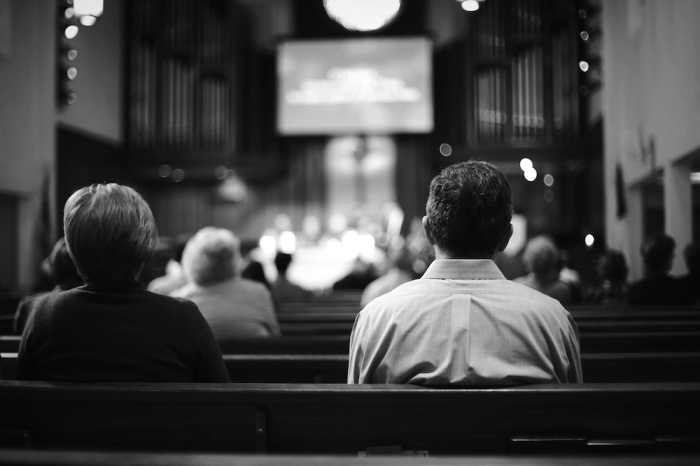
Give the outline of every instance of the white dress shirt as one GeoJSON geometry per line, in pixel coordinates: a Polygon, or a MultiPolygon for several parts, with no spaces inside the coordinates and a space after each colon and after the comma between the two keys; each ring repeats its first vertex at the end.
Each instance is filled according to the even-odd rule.
{"type": "Polygon", "coordinates": [[[409,282],[374,300],[357,315],[351,337],[349,360],[348,383],[405,383],[425,385],[506,385],[534,383],[567,383],[582,382],[578,330],[571,316],[559,302],[527,287],[506,280],[492,260],[435,260],[421,279],[409,282]]]}

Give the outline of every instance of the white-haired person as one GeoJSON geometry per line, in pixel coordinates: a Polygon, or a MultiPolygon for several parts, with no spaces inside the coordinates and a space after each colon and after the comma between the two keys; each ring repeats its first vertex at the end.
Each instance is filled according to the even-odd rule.
{"type": "Polygon", "coordinates": [[[153,252],[157,239],[157,229],[150,208],[138,193],[131,188],[112,183],[94,185],[77,190],[66,202],[64,210],[64,230],[69,253],[86,285],[67,291],[49,294],[39,299],[25,327],[20,344],[16,373],[18,379],[70,382],[197,382],[217,383],[230,381],[220,350],[208,325],[193,302],[147,292],[136,279],[153,252]]]}
{"type": "Polygon", "coordinates": [[[561,259],[560,251],[549,237],[540,235],[529,241],[523,253],[523,263],[530,273],[526,276],[518,278],[514,282],[525,285],[557,300],[563,305],[571,304],[572,300],[571,287],[559,279],[563,263],[561,259]]]}
{"type": "Polygon", "coordinates": [[[241,278],[243,263],[240,251],[240,241],[230,230],[212,227],[206,227],[197,232],[188,242],[183,253],[182,263],[184,271],[189,283],[170,295],[190,300],[197,304],[219,342],[244,338],[251,338],[279,336],[280,332],[271,295],[267,288],[259,282],[241,278]]]}

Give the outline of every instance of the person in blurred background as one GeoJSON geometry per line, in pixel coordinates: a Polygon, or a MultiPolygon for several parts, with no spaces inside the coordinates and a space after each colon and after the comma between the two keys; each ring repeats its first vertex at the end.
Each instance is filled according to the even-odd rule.
{"type": "Polygon", "coordinates": [[[274,301],[278,303],[286,299],[301,299],[311,297],[311,292],[290,281],[287,276],[287,272],[292,262],[293,258],[291,254],[281,252],[277,252],[274,260],[275,266],[279,274],[272,285],[272,293],[274,301]]]}
{"type": "Polygon", "coordinates": [[[662,305],[666,304],[671,305],[688,304],[688,299],[683,290],[682,283],[676,278],[669,274],[675,254],[675,240],[664,233],[648,238],[642,246],[640,251],[643,258],[645,269],[645,277],[631,285],[628,297],[628,303],[638,305],[662,305]]]}
{"type": "Polygon", "coordinates": [[[414,279],[413,264],[414,257],[408,247],[404,246],[389,253],[389,263],[390,267],[387,273],[370,283],[363,292],[360,304],[361,308],[365,306],[374,299],[391,291],[401,285],[414,279]]]}
{"type": "Polygon", "coordinates": [[[189,283],[171,295],[193,301],[197,305],[209,324],[217,340],[221,341],[234,339],[279,336],[280,332],[270,293],[262,284],[240,277],[242,265],[239,239],[229,230],[212,227],[206,227],[197,232],[187,244],[183,253],[183,267],[189,283]]]}
{"type": "Polygon", "coordinates": [[[18,351],[16,375],[19,380],[36,380],[66,382],[230,382],[229,376],[220,350],[206,321],[194,303],[148,292],[137,280],[140,272],[153,253],[157,239],[157,228],[149,206],[138,193],[129,187],[111,183],[94,185],[77,190],[66,202],[64,210],[64,230],[68,251],[86,286],[56,293],[50,293],[38,299],[25,327],[18,351]]]}
{"type": "MultiPolygon", "coordinates": [[[[65,240],[65,238],[61,238],[56,243],[51,253],[42,263],[42,269],[51,280],[54,286],[52,292],[66,291],[83,285],[84,283],[77,270],[69,254],[65,240]]],[[[13,328],[14,333],[21,334],[38,298],[43,296],[47,293],[40,293],[35,295],[26,297],[21,300],[15,314],[13,328]]]]}
{"type": "MultiPolygon", "coordinates": [[[[191,235],[190,233],[185,233],[174,239],[167,238],[163,238],[158,242],[162,244],[161,248],[169,250],[167,252],[169,259],[164,269],[165,274],[154,279],[149,283],[147,289],[152,292],[164,295],[168,295],[188,283],[181,265],[183,251],[191,235]]],[[[167,253],[163,252],[164,256],[167,253]]]]}
{"type": "Polygon", "coordinates": [[[374,266],[358,257],[354,262],[352,270],[344,277],[334,283],[332,289],[334,290],[363,290],[373,281],[379,277],[374,266]]]}
{"type": "Polygon", "coordinates": [[[587,294],[585,301],[591,304],[626,304],[630,287],[627,280],[628,274],[628,267],[624,255],[619,251],[610,249],[603,253],[598,260],[597,265],[597,272],[601,280],[601,284],[590,289],[587,294]]]}
{"type": "Polygon", "coordinates": [[[258,245],[258,241],[256,240],[241,241],[241,254],[244,266],[240,277],[258,282],[264,285],[267,289],[271,291],[271,285],[267,278],[264,267],[261,262],[255,259],[253,255],[258,245]]]}
{"type": "Polygon", "coordinates": [[[681,286],[686,297],[687,304],[695,304],[700,298],[700,247],[692,243],[684,249],[684,257],[688,271],[687,275],[680,278],[681,286]]]}
{"type": "Polygon", "coordinates": [[[551,239],[545,236],[538,236],[529,241],[523,253],[523,261],[526,267],[529,271],[529,275],[515,279],[514,281],[534,289],[557,300],[564,306],[572,302],[570,287],[559,279],[562,266],[559,250],[551,239]]]}

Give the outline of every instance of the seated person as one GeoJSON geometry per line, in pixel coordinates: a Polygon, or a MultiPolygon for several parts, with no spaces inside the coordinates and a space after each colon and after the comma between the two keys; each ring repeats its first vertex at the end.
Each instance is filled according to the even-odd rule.
{"type": "Polygon", "coordinates": [[[263,264],[257,260],[254,256],[257,250],[258,241],[249,240],[241,242],[241,253],[244,265],[241,276],[243,278],[258,282],[264,285],[267,289],[271,291],[271,285],[267,278],[263,264]]]}
{"type": "Polygon", "coordinates": [[[638,305],[672,305],[689,304],[687,295],[683,291],[682,282],[669,274],[675,254],[675,240],[667,235],[661,234],[650,238],[643,244],[640,252],[643,258],[645,271],[645,278],[633,283],[630,289],[628,297],[628,303],[638,305]]]}
{"type": "MultiPolygon", "coordinates": [[[[55,245],[50,255],[42,262],[42,268],[49,277],[54,286],[52,292],[66,291],[83,285],[84,283],[77,270],[68,252],[65,239],[61,237],[55,245]]],[[[16,311],[14,321],[13,328],[14,334],[22,334],[28,318],[33,309],[37,299],[48,293],[40,293],[35,295],[26,297],[21,300],[16,311]]]]}
{"type": "Polygon", "coordinates": [[[358,314],[351,336],[349,359],[348,383],[406,383],[424,385],[506,385],[536,383],[569,383],[582,381],[578,330],[571,316],[558,301],[530,288],[506,280],[493,261],[495,254],[505,248],[512,234],[512,198],[510,186],[504,174],[491,164],[471,160],[445,168],[432,182],[423,223],[429,243],[435,247],[436,259],[420,279],[409,282],[374,300],[358,314]]]}
{"type": "Polygon", "coordinates": [[[390,268],[385,275],[378,278],[369,284],[363,292],[360,303],[361,308],[365,306],[374,299],[387,293],[399,286],[414,279],[413,264],[414,257],[408,248],[405,246],[391,252],[389,256],[390,268]]]}
{"type": "Polygon", "coordinates": [[[195,234],[188,243],[183,254],[183,267],[189,283],[172,294],[192,301],[198,306],[212,330],[217,340],[279,336],[280,332],[270,293],[262,284],[240,277],[242,261],[239,248],[239,242],[235,235],[228,230],[211,227],[206,227],[195,234]]]}
{"type": "Polygon", "coordinates": [[[679,278],[682,289],[686,297],[687,304],[695,304],[700,298],[700,247],[692,243],[684,249],[684,257],[688,271],[688,274],[679,278]]]}
{"type": "Polygon", "coordinates": [[[165,274],[150,281],[147,287],[148,291],[168,296],[174,291],[182,287],[188,283],[181,265],[184,247],[192,234],[185,233],[173,239],[168,240],[166,244],[169,244],[170,257],[165,267],[165,274]]]}
{"type": "Polygon", "coordinates": [[[379,277],[373,265],[365,261],[358,257],[354,262],[352,270],[345,276],[334,283],[332,287],[333,291],[342,290],[363,290],[373,281],[379,277]]]}
{"type": "Polygon", "coordinates": [[[287,299],[301,299],[311,297],[311,292],[292,282],[287,278],[287,272],[293,259],[291,254],[281,252],[277,252],[274,260],[278,275],[272,285],[272,292],[274,300],[278,303],[287,299]]]}
{"type": "Polygon", "coordinates": [[[570,287],[559,279],[561,270],[563,263],[560,256],[559,250],[551,239],[545,236],[537,236],[528,242],[523,255],[523,260],[524,264],[529,271],[529,275],[515,279],[515,282],[529,287],[558,300],[563,306],[572,303],[570,287]]]}
{"type": "Polygon", "coordinates": [[[624,255],[620,252],[616,250],[607,250],[599,259],[597,265],[597,272],[602,281],[600,285],[593,288],[588,292],[586,301],[591,304],[626,304],[630,286],[627,281],[628,269],[624,255]]]}
{"type": "Polygon", "coordinates": [[[63,292],[48,294],[38,299],[28,320],[19,347],[16,373],[19,380],[39,380],[67,382],[230,382],[220,350],[205,319],[193,303],[145,291],[136,279],[140,271],[152,253],[157,239],[157,229],[151,212],[145,201],[131,188],[110,183],[93,185],[76,191],[67,201],[64,210],[64,229],[68,250],[86,286],[63,292]]]}

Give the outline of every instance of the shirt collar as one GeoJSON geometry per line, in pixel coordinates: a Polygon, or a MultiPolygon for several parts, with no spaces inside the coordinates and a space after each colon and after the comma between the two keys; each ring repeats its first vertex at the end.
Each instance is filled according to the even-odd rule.
{"type": "Polygon", "coordinates": [[[441,259],[433,261],[424,274],[422,279],[459,279],[468,280],[491,279],[505,280],[504,276],[493,261],[488,259],[476,259],[472,260],[462,259],[441,259]]]}

